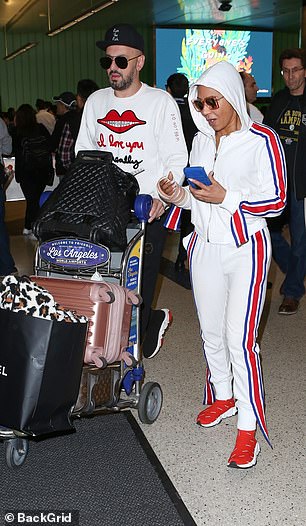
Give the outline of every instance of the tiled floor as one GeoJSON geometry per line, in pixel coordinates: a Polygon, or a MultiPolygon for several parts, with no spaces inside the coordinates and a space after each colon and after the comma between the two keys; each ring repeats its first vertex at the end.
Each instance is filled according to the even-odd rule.
{"type": "MultiPolygon", "coordinates": [[[[272,450],[258,432],[258,436],[262,449],[257,466],[250,470],[243,471],[226,468],[226,461],[235,441],[236,431],[236,417],[225,420],[218,426],[206,430],[195,425],[195,418],[201,407],[203,391],[204,368],[198,324],[191,292],[166,278],[161,279],[158,305],[170,307],[174,316],[173,324],[166,337],[163,349],[154,359],[145,361],[146,379],[157,381],[161,384],[164,395],[163,409],[157,421],[151,426],[141,424],[144,432],[193,517],[198,525],[221,526],[302,526],[306,525],[305,488],[305,457],[303,440],[305,428],[305,373],[306,299],[302,300],[299,312],[292,316],[278,316],[277,311],[280,302],[279,287],[282,277],[273,264],[269,277],[273,282],[273,288],[268,293],[260,334],[263,369],[265,383],[268,427],[273,445],[272,450]]],[[[31,273],[35,243],[21,236],[11,236],[12,251],[20,273],[31,273]]],[[[177,239],[173,234],[168,241],[164,256],[174,259],[177,239]]]]}

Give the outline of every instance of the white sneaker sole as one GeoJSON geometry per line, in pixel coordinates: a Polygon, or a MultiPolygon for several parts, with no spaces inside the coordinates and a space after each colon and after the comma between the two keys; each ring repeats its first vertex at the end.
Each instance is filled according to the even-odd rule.
{"type": "Polygon", "coordinates": [[[257,458],[260,452],[260,446],[258,442],[256,442],[256,445],[254,451],[254,456],[250,463],[245,464],[229,463],[228,462],[227,467],[234,468],[242,469],[246,469],[256,465],[257,461],[257,458]]]}
{"type": "Polygon", "coordinates": [[[238,411],[236,406],[235,406],[231,408],[218,417],[212,422],[208,424],[196,423],[202,427],[209,428],[207,427],[212,427],[219,424],[222,420],[229,417],[234,416],[237,412],[238,411]]]}
{"type": "Polygon", "coordinates": [[[165,314],[165,318],[160,328],[158,336],[158,342],[154,352],[146,359],[150,359],[154,357],[159,351],[162,345],[163,341],[163,337],[166,331],[170,324],[172,318],[172,314],[171,314],[169,309],[159,309],[162,310],[165,314]]]}

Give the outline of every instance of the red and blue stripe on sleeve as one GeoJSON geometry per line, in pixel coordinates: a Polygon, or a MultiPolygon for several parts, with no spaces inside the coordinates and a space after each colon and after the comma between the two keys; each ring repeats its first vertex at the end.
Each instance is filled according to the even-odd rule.
{"type": "Polygon", "coordinates": [[[241,202],[238,209],[236,210],[231,219],[231,230],[237,246],[240,246],[248,241],[248,236],[247,227],[245,219],[245,214],[264,217],[267,216],[271,217],[279,215],[286,205],[286,168],[284,154],[277,134],[271,128],[254,122],[250,130],[254,134],[261,136],[265,139],[267,149],[270,161],[275,191],[275,197],[261,201],[253,202],[245,201],[241,202]]]}

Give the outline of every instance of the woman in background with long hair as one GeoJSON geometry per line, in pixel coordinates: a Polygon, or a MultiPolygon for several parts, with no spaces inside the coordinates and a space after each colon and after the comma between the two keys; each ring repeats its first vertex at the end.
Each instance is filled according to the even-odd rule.
{"type": "Polygon", "coordinates": [[[20,185],[26,201],[26,211],[23,235],[32,235],[32,226],[37,217],[39,210],[39,199],[47,184],[52,176],[53,172],[51,146],[50,136],[48,131],[42,124],[38,124],[36,120],[36,113],[32,106],[28,104],[23,104],[16,110],[15,120],[16,128],[14,138],[15,164],[15,176],[16,180],[20,185]]]}

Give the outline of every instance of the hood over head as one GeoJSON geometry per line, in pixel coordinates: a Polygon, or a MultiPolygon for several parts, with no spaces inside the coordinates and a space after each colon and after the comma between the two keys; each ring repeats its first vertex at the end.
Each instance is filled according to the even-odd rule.
{"type": "Polygon", "coordinates": [[[197,87],[200,85],[211,88],[219,92],[229,102],[239,115],[241,121],[242,129],[250,128],[251,120],[247,112],[247,108],[244,88],[242,80],[238,72],[234,66],[226,61],[221,61],[208,68],[190,88],[188,99],[192,116],[196,126],[203,133],[211,135],[215,133],[204,117],[201,112],[197,112],[193,106],[192,101],[197,98],[197,87]]]}

